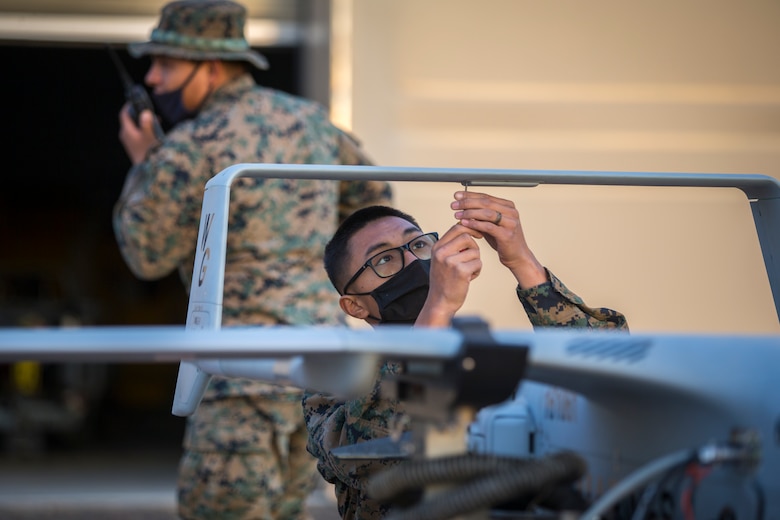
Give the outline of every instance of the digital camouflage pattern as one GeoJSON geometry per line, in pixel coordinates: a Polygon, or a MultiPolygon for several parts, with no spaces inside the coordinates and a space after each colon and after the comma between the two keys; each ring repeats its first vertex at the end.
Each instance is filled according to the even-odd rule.
{"type": "MultiPolygon", "coordinates": [[[[306,393],[303,400],[304,413],[309,432],[308,450],[318,459],[317,467],[323,477],[335,486],[339,512],[344,520],[377,520],[385,517],[390,509],[390,504],[373,499],[366,492],[369,477],[393,464],[393,460],[339,460],[330,453],[336,447],[387,437],[393,432],[398,433],[399,425],[408,424],[402,419],[404,411],[401,403],[380,397],[378,382],[373,391],[365,397],[345,402],[320,393],[306,393]]],[[[548,282],[529,289],[517,289],[517,294],[534,328],[557,326],[581,327],[593,329],[613,329],[627,331],[629,327],[624,316],[619,312],[604,308],[594,309],[585,305],[581,298],[571,291],[548,270],[548,282]]],[[[394,364],[384,364],[377,375],[398,370],[398,366],[394,364]]]]}
{"type": "Polygon", "coordinates": [[[300,399],[275,402],[269,399],[259,400],[251,395],[229,399],[229,406],[223,401],[209,401],[202,403],[185,436],[185,454],[182,459],[178,476],[179,506],[184,518],[257,519],[264,520],[306,518],[301,498],[311,493],[315,474],[315,460],[306,452],[307,432],[303,422],[300,399]],[[215,451],[213,446],[221,446],[223,450],[215,451]]]}
{"type": "MultiPolygon", "coordinates": [[[[120,250],[131,271],[142,280],[158,279],[178,269],[187,290],[190,286],[205,182],[230,165],[244,163],[371,164],[354,140],[331,124],[326,111],[315,103],[257,86],[247,73],[212,94],[196,118],[177,125],[143,163],[131,168],[114,211],[114,228],[120,250]]],[[[362,206],[392,203],[389,183],[374,181],[336,181],[242,178],[235,181],[231,194],[223,302],[223,326],[268,324],[312,325],[344,323],[336,291],[332,288],[322,265],[324,247],[336,229],[339,219],[362,206]]],[[[247,511],[280,492],[271,484],[277,471],[289,482],[301,482],[299,489],[286,488],[282,501],[290,511],[298,510],[315,483],[314,459],[303,449],[305,430],[299,409],[297,430],[289,431],[290,418],[272,413],[277,405],[300,407],[301,391],[245,380],[214,377],[196,414],[188,422],[180,491],[183,497],[202,496],[201,502],[182,503],[181,517],[216,518],[266,518],[259,514],[230,516],[225,512],[234,501],[244,500],[247,511]],[[289,443],[288,468],[281,469],[277,446],[289,443]],[[246,409],[246,396],[253,396],[253,406],[266,411],[262,414],[246,409]],[[243,498],[217,491],[244,487],[243,498]],[[260,486],[246,484],[249,473],[260,478],[260,486]],[[261,475],[273,475],[265,482],[261,475]]],[[[296,513],[273,518],[299,518],[296,513]]]]}
{"type": "Polygon", "coordinates": [[[549,282],[530,289],[524,289],[517,288],[517,294],[531,323],[535,327],[570,327],[594,329],[607,329],[628,330],[627,320],[622,313],[608,308],[592,308],[586,305],[582,299],[566,287],[560,280],[547,270],[549,282]]]}

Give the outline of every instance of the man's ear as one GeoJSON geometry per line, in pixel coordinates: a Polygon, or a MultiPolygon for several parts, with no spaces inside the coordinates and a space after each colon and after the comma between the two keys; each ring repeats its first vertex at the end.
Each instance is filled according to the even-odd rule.
{"type": "Polygon", "coordinates": [[[206,63],[210,85],[214,88],[218,88],[228,80],[228,79],[223,62],[218,60],[208,60],[206,63]]]}
{"type": "Polygon", "coordinates": [[[342,295],[339,300],[339,304],[342,310],[347,314],[352,317],[363,320],[369,316],[369,310],[365,307],[352,295],[342,295]]]}

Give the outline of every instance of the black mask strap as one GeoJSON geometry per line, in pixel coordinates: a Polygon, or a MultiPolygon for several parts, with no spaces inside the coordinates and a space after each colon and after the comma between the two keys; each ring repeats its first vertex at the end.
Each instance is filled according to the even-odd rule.
{"type": "Polygon", "coordinates": [[[182,84],[179,88],[173,90],[178,91],[183,91],[183,90],[192,80],[203,62],[202,61],[198,61],[197,60],[196,65],[189,75],[182,84]]]}

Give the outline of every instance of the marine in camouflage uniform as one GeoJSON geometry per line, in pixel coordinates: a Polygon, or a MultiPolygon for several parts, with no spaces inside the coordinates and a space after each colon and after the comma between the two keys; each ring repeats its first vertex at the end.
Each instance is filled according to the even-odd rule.
{"type": "MultiPolygon", "coordinates": [[[[392,505],[373,499],[366,491],[371,476],[398,462],[391,459],[361,460],[340,459],[331,454],[334,448],[387,437],[409,422],[404,419],[404,408],[401,402],[383,398],[379,391],[379,379],[386,374],[396,373],[400,367],[397,363],[385,363],[380,367],[373,391],[362,398],[344,401],[322,393],[309,392],[303,397],[304,412],[309,432],[308,450],[318,459],[318,469],[325,479],[335,486],[339,514],[346,520],[376,520],[386,517],[392,505]]],[[[628,330],[627,321],[621,313],[607,308],[591,308],[547,269],[539,264],[537,270],[546,281],[526,288],[516,287],[516,293],[533,327],[574,327],[592,329],[628,330]]],[[[339,276],[331,274],[331,281],[341,291],[339,276]]],[[[503,222],[511,220],[505,216],[503,222]]]]}
{"type": "MultiPolygon", "coordinates": [[[[178,123],[130,169],[114,213],[114,229],[123,258],[137,278],[158,279],[178,269],[186,288],[190,287],[205,182],[226,167],[239,163],[371,164],[355,141],[330,123],[327,112],[318,104],[256,85],[248,70],[208,94],[194,117],[178,123]]],[[[343,317],[322,265],[323,248],[341,218],[363,205],[391,203],[391,190],[386,182],[237,178],[231,191],[222,326],[259,325],[310,325],[343,323],[343,317]]],[[[248,380],[214,377],[196,413],[188,419],[179,474],[179,514],[184,518],[255,519],[305,519],[304,502],[317,483],[316,460],[306,451],[307,436],[301,406],[302,391],[248,380]]],[[[187,0],[166,5],[150,41],[130,46],[133,55],[171,56],[189,60],[242,60],[263,67],[265,58],[249,49],[243,35],[245,8],[232,2],[187,0]]]]}

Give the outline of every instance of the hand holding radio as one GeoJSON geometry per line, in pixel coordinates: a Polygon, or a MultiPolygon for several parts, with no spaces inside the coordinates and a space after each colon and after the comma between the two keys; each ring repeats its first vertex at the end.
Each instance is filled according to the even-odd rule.
{"type": "Polygon", "coordinates": [[[118,56],[111,46],[107,46],[108,50],[120,76],[124,88],[124,92],[127,103],[127,114],[136,126],[142,128],[141,117],[142,112],[146,110],[152,112],[152,132],[157,141],[161,141],[164,136],[164,132],[154,112],[154,107],[145,89],[142,85],[133,82],[118,56]]]}

